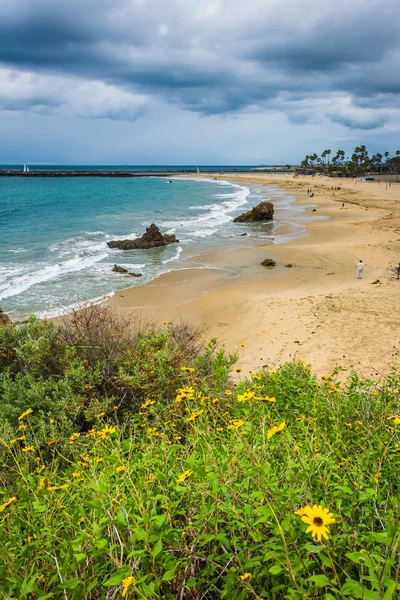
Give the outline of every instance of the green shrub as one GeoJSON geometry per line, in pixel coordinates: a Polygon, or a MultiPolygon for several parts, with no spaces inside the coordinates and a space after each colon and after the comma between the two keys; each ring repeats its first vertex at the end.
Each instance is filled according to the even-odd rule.
{"type": "MultiPolygon", "coordinates": [[[[399,379],[395,372],[382,384],[360,380],[354,373],[345,385],[333,374],[318,380],[304,363],[289,363],[274,371],[258,373],[226,387],[226,372],[234,361],[217,352],[214,342],[177,376],[178,385],[163,398],[151,384],[150,369],[142,381],[149,383],[138,412],[128,410],[122,422],[106,414],[98,418],[91,430],[74,432],[65,446],[55,442],[41,449],[42,430],[35,408],[16,423],[2,425],[2,483],[0,505],[0,594],[5,598],[96,598],[215,599],[301,599],[305,598],[386,600],[399,597],[399,452],[400,448],[399,379]],[[314,539],[298,510],[316,505],[324,506],[335,516],[328,528],[328,539],[314,539]],[[68,461],[59,460],[68,448],[68,461]],[[25,440],[12,442],[23,433],[25,440]]],[[[151,354],[161,333],[151,338],[151,354]]],[[[126,368],[127,378],[139,376],[126,368]]],[[[137,356],[147,355],[142,347],[137,356]]]]}

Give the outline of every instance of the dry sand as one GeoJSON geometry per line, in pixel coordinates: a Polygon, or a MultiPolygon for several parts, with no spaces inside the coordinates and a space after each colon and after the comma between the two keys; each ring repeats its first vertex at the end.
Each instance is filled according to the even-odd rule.
{"type": "Polygon", "coordinates": [[[276,186],[291,190],[299,203],[310,205],[306,190],[311,187],[316,195],[311,201],[317,206],[314,215],[330,217],[307,225],[309,236],[280,245],[258,245],[254,240],[253,247],[212,251],[197,259],[200,267],[204,262],[214,268],[175,271],[139,288],[132,288],[118,292],[109,302],[118,312],[132,314],[159,322],[186,319],[203,327],[207,338],[215,337],[230,351],[236,351],[239,344],[246,344],[240,351],[240,363],[244,372],[294,359],[309,362],[318,374],[328,373],[339,364],[349,371],[354,368],[364,377],[386,375],[391,365],[395,364],[400,346],[400,281],[396,280],[394,269],[400,261],[400,183],[389,187],[384,183],[311,177],[257,173],[230,179],[276,186]],[[258,264],[266,257],[276,258],[278,266],[271,271],[258,264]],[[361,257],[365,265],[363,280],[357,280],[357,263],[361,257]],[[284,266],[289,263],[296,264],[292,269],[284,266]],[[331,190],[339,185],[341,190],[331,190]]]}

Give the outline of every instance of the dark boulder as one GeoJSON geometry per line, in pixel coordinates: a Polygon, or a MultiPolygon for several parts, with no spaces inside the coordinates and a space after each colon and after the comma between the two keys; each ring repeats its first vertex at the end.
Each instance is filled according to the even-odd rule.
{"type": "Polygon", "coordinates": [[[127,269],[116,264],[114,264],[114,266],[112,270],[113,272],[117,272],[123,274],[130,275],[130,276],[138,278],[142,276],[142,274],[141,273],[129,272],[128,269],[127,269]]]}
{"type": "Polygon", "coordinates": [[[112,270],[114,272],[116,272],[124,274],[128,273],[128,269],[122,267],[116,264],[114,264],[114,266],[112,270]]]}
{"type": "Polygon", "coordinates": [[[3,312],[1,308],[0,309],[0,327],[8,325],[11,321],[9,317],[4,313],[3,312]]]}
{"type": "Polygon", "coordinates": [[[261,203],[249,211],[235,218],[233,222],[258,222],[269,221],[273,220],[274,211],[274,207],[272,203],[268,201],[262,201],[261,203]]]}
{"type": "Polygon", "coordinates": [[[262,266],[272,268],[276,266],[276,261],[275,261],[272,259],[268,258],[266,259],[259,264],[262,266]]]}
{"type": "Polygon", "coordinates": [[[142,237],[132,240],[127,239],[125,240],[113,240],[107,243],[110,248],[116,248],[124,250],[141,249],[147,249],[164,246],[173,243],[179,243],[179,240],[176,239],[175,235],[161,234],[158,227],[153,223],[147,228],[145,233],[142,237]]]}

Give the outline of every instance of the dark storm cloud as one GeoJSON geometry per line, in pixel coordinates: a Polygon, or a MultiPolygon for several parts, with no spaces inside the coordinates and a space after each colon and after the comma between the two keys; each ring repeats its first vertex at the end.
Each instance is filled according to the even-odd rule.
{"type": "MultiPolygon", "coordinates": [[[[97,105],[93,116],[112,115],[116,118],[131,118],[141,113],[135,100],[133,110],[127,111],[127,94],[165,101],[205,115],[230,113],[257,107],[280,109],[293,121],[313,119],[316,115],[351,127],[368,128],[381,127],[386,120],[382,114],[373,115],[370,111],[397,107],[400,93],[400,48],[397,0],[338,0],[332,4],[311,0],[250,0],[246,3],[236,0],[101,0],[0,0],[0,64],[11,71],[28,72],[39,79],[29,85],[13,105],[13,93],[0,90],[0,106],[13,108],[63,105],[66,101],[61,84],[52,91],[44,77],[66,77],[65,86],[76,79],[101,82],[122,92],[107,97],[103,107],[97,105]],[[328,107],[320,107],[317,96],[333,100],[328,107]],[[307,98],[310,103],[299,108],[298,103],[307,98]],[[286,101],[279,106],[278,99],[286,93],[286,101]],[[343,108],[344,96],[351,105],[343,108]],[[44,81],[46,85],[46,94],[40,88],[44,81]]],[[[67,94],[69,103],[80,102],[78,97],[67,94]]]]}

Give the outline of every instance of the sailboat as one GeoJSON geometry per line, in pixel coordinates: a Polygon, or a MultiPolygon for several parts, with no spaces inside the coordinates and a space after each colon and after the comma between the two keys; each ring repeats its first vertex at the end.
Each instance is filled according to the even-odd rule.
{"type": "Polygon", "coordinates": [[[200,171],[198,165],[197,168],[197,173],[200,174],[200,171]]]}
{"type": "Polygon", "coordinates": [[[29,172],[29,168],[24,162],[23,172],[25,173],[29,172]]]}

